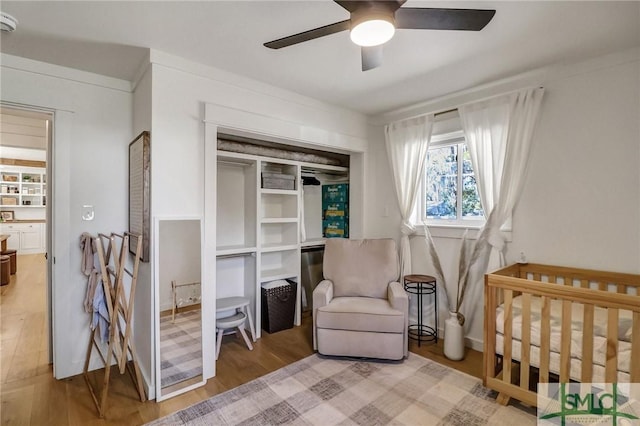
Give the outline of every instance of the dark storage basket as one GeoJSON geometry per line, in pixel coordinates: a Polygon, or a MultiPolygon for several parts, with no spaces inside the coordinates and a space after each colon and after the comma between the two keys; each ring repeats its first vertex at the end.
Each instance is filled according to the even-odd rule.
{"type": "Polygon", "coordinates": [[[295,311],[297,284],[289,281],[287,285],[283,285],[269,289],[261,288],[262,304],[262,328],[269,333],[273,333],[293,327],[295,311]]]}

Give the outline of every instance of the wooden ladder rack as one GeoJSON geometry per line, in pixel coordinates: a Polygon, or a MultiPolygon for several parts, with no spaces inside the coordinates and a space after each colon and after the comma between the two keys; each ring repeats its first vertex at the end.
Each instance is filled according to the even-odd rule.
{"type": "Polygon", "coordinates": [[[124,374],[125,369],[129,372],[142,402],[146,399],[134,344],[131,338],[132,331],[133,309],[142,242],[142,237],[135,238],[137,243],[133,252],[133,269],[129,270],[125,267],[130,237],[137,235],[124,232],[124,235],[113,233],[109,235],[99,233],[97,238],[93,238],[100,266],[100,271],[102,278],[102,285],[109,318],[109,336],[107,352],[103,353],[99,344],[96,340],[97,326],[91,331],[83,373],[86,382],[100,417],[104,418],[110,378],[111,366],[115,363],[118,367],[120,374],[124,374]],[[104,364],[103,384],[99,400],[89,377],[89,366],[92,353],[95,348],[104,364]],[[125,275],[129,277],[130,285],[129,294],[125,291],[125,275]]]}

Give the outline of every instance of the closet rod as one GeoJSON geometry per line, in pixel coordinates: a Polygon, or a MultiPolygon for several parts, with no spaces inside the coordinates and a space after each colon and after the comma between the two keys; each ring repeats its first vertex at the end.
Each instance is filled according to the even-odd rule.
{"type": "Polygon", "coordinates": [[[251,164],[243,162],[237,161],[222,160],[218,160],[218,163],[232,165],[238,166],[245,167],[251,166],[251,164]]]}
{"type": "Polygon", "coordinates": [[[174,285],[176,288],[181,287],[195,285],[199,285],[202,283],[198,282],[190,282],[192,283],[188,283],[174,284],[174,285]]]}
{"type": "Polygon", "coordinates": [[[228,254],[216,255],[216,259],[232,258],[234,257],[255,256],[255,253],[231,253],[233,254],[228,254]]]}

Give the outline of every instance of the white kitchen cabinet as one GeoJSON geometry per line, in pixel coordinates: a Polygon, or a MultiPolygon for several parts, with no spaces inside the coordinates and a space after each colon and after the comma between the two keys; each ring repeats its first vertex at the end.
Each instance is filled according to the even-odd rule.
{"type": "Polygon", "coordinates": [[[7,241],[7,248],[17,250],[19,254],[31,254],[44,253],[46,250],[45,238],[46,230],[46,224],[37,222],[35,223],[4,223],[0,225],[0,233],[10,235],[7,241]]]}

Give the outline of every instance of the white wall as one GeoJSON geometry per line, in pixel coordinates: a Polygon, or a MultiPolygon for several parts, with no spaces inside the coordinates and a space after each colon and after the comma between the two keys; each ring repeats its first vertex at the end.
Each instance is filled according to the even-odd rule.
{"type": "Polygon", "coordinates": [[[367,214],[365,218],[365,235],[369,238],[394,238],[399,246],[400,236],[400,226],[402,222],[386,150],[383,126],[372,126],[369,138],[369,149],[367,153],[366,166],[367,171],[365,180],[369,185],[369,190],[364,194],[367,214]]]}
{"type": "MultiPolygon", "coordinates": [[[[153,325],[154,307],[152,302],[154,298],[151,262],[141,262],[139,266],[138,279],[136,291],[134,317],[134,333],[133,337],[137,352],[140,370],[144,377],[145,382],[148,386],[153,384],[154,373],[152,360],[154,355],[154,346],[155,338],[153,325]]],[[[133,94],[133,133],[135,137],[144,131],[151,131],[152,125],[152,70],[148,63],[144,63],[141,72],[141,76],[136,83],[133,94]]],[[[153,259],[154,235],[150,231],[150,259],[153,259]]],[[[153,395],[156,390],[147,388],[147,395],[153,395]]],[[[151,150],[153,153],[153,135],[151,135],[151,150]]],[[[154,228],[152,220],[149,227],[154,228]]],[[[151,211],[151,219],[154,213],[151,211]]]]}
{"type": "MultiPolygon", "coordinates": [[[[521,198],[514,211],[512,241],[507,244],[507,262],[514,263],[523,251],[530,262],[634,273],[640,273],[640,124],[640,57],[637,50],[614,53],[585,63],[553,68],[540,82],[545,88],[540,117],[534,136],[527,179],[521,198]]],[[[466,299],[467,326],[467,336],[475,348],[481,349],[483,326],[483,300],[482,283],[478,282],[466,299]]],[[[460,238],[433,238],[448,279],[453,284],[457,276],[457,260],[460,238]]],[[[422,236],[412,238],[414,272],[430,273],[425,261],[427,256],[422,236]]],[[[444,305],[440,305],[441,320],[446,313],[444,305]]]]}
{"type": "MultiPolygon", "coordinates": [[[[363,156],[367,149],[368,125],[364,116],[350,111],[344,110],[280,89],[186,61],[152,50],[151,57],[153,74],[152,111],[152,215],[165,216],[202,215],[205,220],[205,257],[212,260],[215,256],[215,217],[205,216],[205,198],[208,191],[215,191],[215,160],[206,174],[207,155],[211,156],[215,149],[215,134],[205,134],[204,109],[206,103],[216,124],[225,125],[225,129],[280,141],[303,141],[307,146],[344,151],[352,149],[363,156]],[[208,173],[212,172],[211,179],[207,182],[208,173]]],[[[206,266],[203,281],[203,305],[215,299],[215,266],[206,266]]],[[[213,360],[214,330],[208,325],[203,338],[206,359],[213,360]]],[[[204,324],[213,324],[212,310],[205,307],[203,313],[204,324]]],[[[213,362],[205,362],[205,378],[213,374],[213,362]]],[[[363,167],[354,172],[363,186],[363,167]]],[[[209,123],[210,128],[217,129],[216,125],[209,123]]],[[[364,191],[373,191],[370,187],[364,191]]]]}
{"type": "Polygon", "coordinates": [[[546,90],[540,120],[533,143],[529,172],[521,200],[514,213],[513,243],[509,247],[509,258],[516,259],[520,251],[524,251],[530,261],[632,273],[640,273],[640,60],[637,56],[634,61],[615,64],[605,63],[600,67],[583,72],[577,69],[569,75],[545,83],[546,90]]]}
{"type": "Polygon", "coordinates": [[[54,314],[54,355],[55,377],[62,378],[82,372],[89,335],[89,315],[82,310],[87,279],[80,273],[81,252],[78,244],[81,233],[85,231],[92,233],[117,231],[122,232],[127,227],[127,214],[128,144],[131,139],[132,96],[127,82],[2,54],[2,70],[0,80],[2,101],[39,107],[55,111],[53,152],[54,173],[49,183],[54,185],[55,194],[52,203],[55,218],[53,257],[55,257],[53,298],[54,314]],[[81,209],[84,204],[94,205],[96,218],[90,222],[81,221],[81,209]]]}

